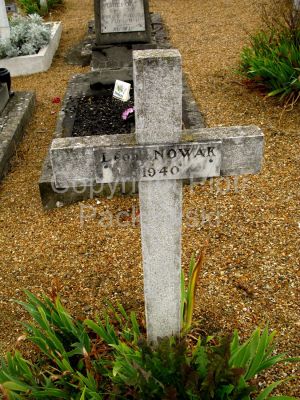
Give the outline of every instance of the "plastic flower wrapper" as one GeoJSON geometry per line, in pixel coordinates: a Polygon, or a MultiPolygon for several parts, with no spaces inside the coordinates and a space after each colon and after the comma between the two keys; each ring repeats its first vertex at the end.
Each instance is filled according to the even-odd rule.
{"type": "Polygon", "coordinates": [[[126,109],[122,112],[122,119],[125,121],[129,119],[131,117],[133,117],[134,111],[134,107],[130,107],[126,109]]]}

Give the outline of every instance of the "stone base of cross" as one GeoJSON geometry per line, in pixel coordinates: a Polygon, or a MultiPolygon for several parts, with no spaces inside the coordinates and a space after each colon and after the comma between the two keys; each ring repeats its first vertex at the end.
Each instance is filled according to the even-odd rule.
{"type": "Polygon", "coordinates": [[[160,337],[180,334],[181,325],[180,307],[181,299],[181,236],[182,214],[182,180],[200,178],[257,173],[262,167],[264,137],[260,129],[254,126],[246,127],[233,127],[201,129],[194,132],[182,132],[182,70],[180,53],[175,49],[137,51],[133,52],[134,74],[136,144],[116,146],[103,145],[103,139],[94,138],[89,146],[81,144],[74,138],[54,140],[51,149],[51,159],[57,187],[67,187],[68,183],[73,184],[75,179],[77,184],[90,182],[103,183],[131,181],[139,181],[139,190],[146,318],[148,340],[154,342],[160,337]],[[97,141],[102,140],[102,145],[97,145],[97,141]]]}

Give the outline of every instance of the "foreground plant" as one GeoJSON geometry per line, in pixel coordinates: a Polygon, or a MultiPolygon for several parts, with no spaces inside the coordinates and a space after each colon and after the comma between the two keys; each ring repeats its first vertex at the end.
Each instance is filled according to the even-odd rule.
{"type": "Polygon", "coordinates": [[[201,251],[200,255],[197,261],[195,259],[193,255],[190,262],[189,270],[188,279],[187,289],[185,286],[184,273],[182,269],[181,276],[181,310],[182,332],[184,334],[190,330],[192,323],[192,319],[194,308],[196,292],[197,284],[200,273],[203,267],[205,258],[205,254],[207,242],[205,246],[201,251]]]}
{"type": "Polygon", "coordinates": [[[185,338],[166,338],[159,340],[155,347],[146,342],[144,331],[133,312],[129,316],[120,304],[116,309],[109,305],[108,313],[101,319],[81,321],[73,319],[61,304],[59,297],[52,301],[44,295],[41,300],[27,291],[27,302],[22,304],[35,322],[25,325],[27,339],[39,349],[34,361],[24,359],[18,350],[1,360],[0,381],[0,391],[3,399],[91,399],[95,400],[108,399],[199,399],[204,400],[217,399],[248,400],[256,398],[256,400],[271,399],[294,399],[287,396],[270,397],[270,392],[283,381],[275,382],[260,393],[251,383],[251,379],[262,371],[280,362],[297,360],[286,360],[284,355],[272,355],[274,332],[269,333],[267,327],[261,331],[258,327],[244,344],[240,344],[237,332],[230,338],[216,339],[212,338],[200,339],[194,344],[185,338]]]}

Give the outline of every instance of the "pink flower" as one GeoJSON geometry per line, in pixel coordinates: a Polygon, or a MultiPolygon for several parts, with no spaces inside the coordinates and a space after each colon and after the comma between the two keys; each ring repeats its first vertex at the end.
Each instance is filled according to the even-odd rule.
{"type": "Polygon", "coordinates": [[[130,115],[134,113],[134,107],[129,107],[131,108],[128,108],[122,112],[122,118],[123,120],[127,120],[130,115]]]}

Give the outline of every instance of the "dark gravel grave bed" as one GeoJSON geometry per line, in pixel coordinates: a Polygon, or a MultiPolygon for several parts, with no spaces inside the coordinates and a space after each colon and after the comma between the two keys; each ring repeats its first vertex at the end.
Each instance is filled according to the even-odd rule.
{"type": "Polygon", "coordinates": [[[106,135],[117,134],[125,134],[134,132],[134,113],[130,114],[126,120],[122,119],[122,114],[127,108],[132,108],[134,104],[133,95],[133,88],[130,92],[130,99],[126,102],[113,98],[113,85],[105,87],[102,87],[97,94],[90,96],[83,96],[77,100],[76,111],[76,115],[72,133],[72,136],[78,137],[81,136],[106,135]]]}

